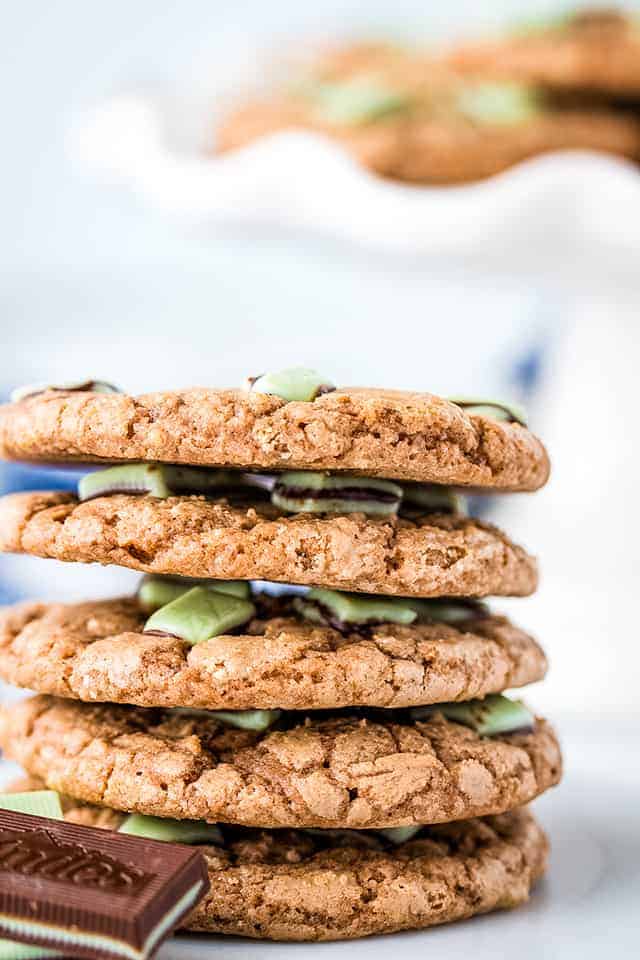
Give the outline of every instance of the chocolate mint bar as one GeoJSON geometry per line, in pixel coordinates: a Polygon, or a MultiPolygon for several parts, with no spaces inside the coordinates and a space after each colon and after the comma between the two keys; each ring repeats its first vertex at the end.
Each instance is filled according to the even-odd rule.
{"type": "Polygon", "coordinates": [[[125,958],[129,960],[147,960],[209,888],[203,855],[191,847],[150,840],[0,809],[0,937],[62,951],[65,957],[98,958],[125,958]]]}

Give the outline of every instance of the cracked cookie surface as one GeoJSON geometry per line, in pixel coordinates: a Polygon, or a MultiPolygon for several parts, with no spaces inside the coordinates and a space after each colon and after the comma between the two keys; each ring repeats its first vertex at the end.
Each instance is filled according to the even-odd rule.
{"type": "Polygon", "coordinates": [[[235,635],[219,636],[193,646],[175,638],[142,634],[148,614],[141,611],[134,597],[72,604],[23,603],[0,610],[0,677],[17,686],[79,700],[137,704],[144,707],[200,707],[212,710],[278,709],[295,710],[356,706],[402,707],[453,700],[469,700],[541,680],[547,668],[544,653],[533,639],[502,616],[473,617],[455,626],[434,622],[405,626],[387,623],[368,628],[365,634],[353,632],[345,636],[331,628],[302,622],[287,612],[287,602],[258,597],[258,616],[235,635]]]}
{"type": "MultiPolygon", "coordinates": [[[[183,926],[189,930],[275,940],[308,941],[346,939],[432,926],[495,910],[514,908],[528,899],[530,889],[546,868],[549,841],[529,810],[521,809],[498,816],[424,828],[418,837],[394,847],[378,835],[366,832],[317,835],[291,829],[275,831],[223,826],[224,846],[202,846],[209,873],[210,890],[183,926]]],[[[62,797],[64,816],[70,822],[117,830],[123,815],[62,797]]],[[[16,790],[43,788],[41,783],[32,780],[14,785],[16,790]]]]}
{"type": "Polygon", "coordinates": [[[535,730],[488,739],[437,714],[426,721],[412,721],[402,714],[367,717],[357,713],[298,719],[295,714],[285,714],[282,726],[260,733],[230,728],[207,716],[111,705],[91,705],[39,695],[1,711],[0,742],[6,754],[53,789],[101,806],[179,819],[202,819],[268,827],[341,827],[370,828],[444,822],[505,812],[526,803],[561,779],[561,755],[554,732],[544,720],[536,720],[535,730]]]}
{"type": "Polygon", "coordinates": [[[89,701],[105,701],[167,707],[181,706],[214,709],[315,709],[353,706],[400,707],[481,697],[542,679],[547,668],[544,653],[533,639],[500,615],[473,617],[456,626],[436,622],[409,625],[383,624],[344,636],[337,630],[304,622],[292,616],[286,600],[257,596],[258,616],[235,635],[218,636],[193,646],[176,638],[142,634],[147,616],[133,597],[73,604],[24,603],[0,610],[0,676],[8,682],[43,693],[89,701]]]}
{"type": "Polygon", "coordinates": [[[545,484],[549,471],[548,455],[540,441],[525,427],[469,414],[454,404],[430,394],[346,387],[305,402],[287,402],[276,396],[233,390],[198,389],[133,396],[110,394],[48,392],[18,403],[0,407],[0,455],[6,459],[43,461],[138,460],[262,469],[304,469],[342,471],[408,480],[500,489],[533,490],[545,484]]]}
{"type": "Polygon", "coordinates": [[[243,507],[199,497],[175,497],[164,499],[119,495],[97,498],[80,504],[71,493],[15,493],[0,499],[0,549],[68,561],[116,564],[145,572],[225,579],[248,579],[330,587],[340,590],[423,597],[446,596],[529,595],[537,586],[537,562],[496,528],[467,517],[432,514],[415,519],[372,519],[360,514],[338,516],[301,514],[289,517],[268,504],[243,507]]]}

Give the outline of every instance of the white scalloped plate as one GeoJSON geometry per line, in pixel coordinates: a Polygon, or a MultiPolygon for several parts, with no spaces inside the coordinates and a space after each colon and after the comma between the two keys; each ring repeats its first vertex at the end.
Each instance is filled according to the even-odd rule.
{"type": "MultiPolygon", "coordinates": [[[[82,116],[70,135],[71,153],[91,174],[134,187],[154,207],[194,225],[235,223],[303,228],[383,250],[411,254],[503,256],[507,265],[516,258],[539,256],[558,268],[578,246],[581,258],[606,249],[634,261],[640,248],[640,175],[633,165],[609,156],[577,151],[550,154],[531,160],[486,181],[460,187],[440,188],[408,186],[374,177],[355,163],[340,146],[317,134],[290,131],[269,136],[239,151],[218,157],[197,152],[193,141],[181,150],[176,145],[176,103],[161,98],[127,95],[111,99],[82,116]]],[[[183,102],[179,127],[200,131],[200,143],[213,115],[210,101],[183,102]]]]}

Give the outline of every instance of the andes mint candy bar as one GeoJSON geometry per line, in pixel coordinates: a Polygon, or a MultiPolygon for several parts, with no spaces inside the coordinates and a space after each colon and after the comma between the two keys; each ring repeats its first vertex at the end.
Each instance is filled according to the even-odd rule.
{"type": "Polygon", "coordinates": [[[67,957],[144,960],[152,955],[209,888],[207,872],[202,854],[190,847],[151,840],[0,809],[0,936],[43,948],[38,956],[58,955],[67,957]]]}

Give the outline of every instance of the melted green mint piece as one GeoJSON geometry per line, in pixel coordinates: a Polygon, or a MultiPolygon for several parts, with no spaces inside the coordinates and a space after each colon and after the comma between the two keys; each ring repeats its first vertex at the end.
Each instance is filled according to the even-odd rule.
{"type": "Polygon", "coordinates": [[[258,732],[262,732],[274,724],[282,714],[282,710],[254,710],[214,711],[197,708],[173,708],[173,713],[189,716],[203,717],[207,719],[214,719],[226,725],[240,729],[258,732]]]}
{"type": "Polygon", "coordinates": [[[417,613],[419,622],[434,621],[455,624],[471,619],[488,615],[488,608],[483,604],[477,601],[467,602],[445,599],[420,599],[408,598],[404,601],[409,604],[417,613]]]}
{"type": "Polygon", "coordinates": [[[205,579],[192,579],[188,578],[153,576],[149,575],[143,578],[138,588],[137,595],[138,602],[143,610],[150,613],[168,604],[190,590],[197,586],[248,601],[251,596],[250,584],[246,581],[220,581],[205,579]]]}
{"type": "Polygon", "coordinates": [[[396,514],[402,497],[402,487],[390,481],[371,478],[337,476],[315,471],[284,472],[278,477],[271,495],[272,503],[279,508],[291,512],[332,513],[345,513],[358,512],[370,515],[391,516],[396,514]]]}
{"type": "Polygon", "coordinates": [[[339,125],[358,125],[376,121],[393,114],[406,111],[411,107],[412,101],[406,94],[389,87],[380,79],[374,76],[361,76],[339,83],[320,83],[309,91],[313,102],[313,111],[315,118],[322,122],[339,125]]]}
{"type": "Polygon", "coordinates": [[[517,404],[509,403],[487,399],[463,396],[447,397],[451,403],[459,406],[471,415],[478,415],[501,421],[518,423],[523,426],[527,426],[527,418],[525,410],[517,404]]]}
{"type": "Polygon", "coordinates": [[[140,494],[148,494],[160,498],[166,498],[172,495],[166,481],[166,472],[164,467],[158,464],[133,463],[95,471],[82,477],[78,485],[78,497],[82,501],[117,493],[140,494]]]}
{"type": "Polygon", "coordinates": [[[212,716],[224,724],[240,729],[261,732],[267,729],[275,723],[280,716],[282,711],[278,710],[239,710],[237,711],[210,711],[212,716]]]}
{"type": "Polygon", "coordinates": [[[406,483],[403,487],[403,495],[402,506],[408,506],[422,509],[426,512],[440,512],[467,515],[466,500],[451,488],[434,484],[406,483]]]}
{"type": "Polygon", "coordinates": [[[335,388],[330,382],[313,369],[301,368],[290,368],[278,372],[266,373],[252,381],[250,387],[251,392],[275,395],[287,401],[313,401],[320,393],[332,392],[335,388]]]}
{"type": "Polygon", "coordinates": [[[515,36],[522,35],[520,36],[543,34],[551,32],[560,32],[570,25],[574,17],[574,13],[566,13],[547,17],[541,16],[522,19],[515,22],[510,29],[510,33],[515,36]]]}
{"type": "Polygon", "coordinates": [[[370,597],[317,588],[312,589],[305,595],[294,599],[293,606],[304,618],[317,623],[325,624],[332,620],[346,624],[360,624],[384,622],[407,624],[413,623],[417,618],[417,614],[410,603],[398,598],[370,597]]]}
{"type": "Polygon", "coordinates": [[[411,715],[416,720],[427,719],[437,713],[441,713],[448,719],[472,728],[480,735],[489,737],[524,730],[532,729],[535,724],[535,717],[523,703],[497,694],[492,694],[481,700],[436,704],[428,706],[412,708],[411,715]]]}
{"type": "Polygon", "coordinates": [[[81,501],[116,493],[147,494],[160,498],[165,498],[176,495],[202,494],[206,496],[217,495],[229,489],[240,488],[243,484],[241,476],[230,471],[147,463],[130,463],[92,472],[81,479],[78,486],[78,494],[81,501]]]}
{"type": "Polygon", "coordinates": [[[376,831],[391,842],[398,845],[407,842],[419,833],[422,829],[422,825],[410,826],[380,829],[376,831]]]}
{"type": "Polygon", "coordinates": [[[539,97],[532,88],[513,83],[484,83],[466,86],[459,91],[457,101],[460,112],[477,123],[509,126],[525,122],[540,113],[542,108],[539,97]]]}
{"type": "Polygon", "coordinates": [[[13,390],[10,395],[11,402],[16,403],[28,398],[50,391],[69,392],[122,393],[119,388],[107,382],[96,380],[86,380],[75,382],[65,382],[57,384],[39,383],[18,387],[13,390]]]}
{"type": "Polygon", "coordinates": [[[177,820],[137,814],[132,814],[127,817],[119,828],[119,832],[154,840],[187,844],[208,844],[221,845],[224,840],[218,826],[203,821],[177,820]]]}
{"type": "Polygon", "coordinates": [[[255,607],[251,602],[202,587],[194,587],[154,612],[143,627],[145,632],[158,632],[176,636],[192,644],[200,643],[246,623],[255,615],[255,607]]]}
{"type": "Polygon", "coordinates": [[[0,794],[0,809],[49,818],[59,820],[63,820],[63,815],[60,798],[57,792],[49,790],[39,790],[10,794],[0,794]]]}

